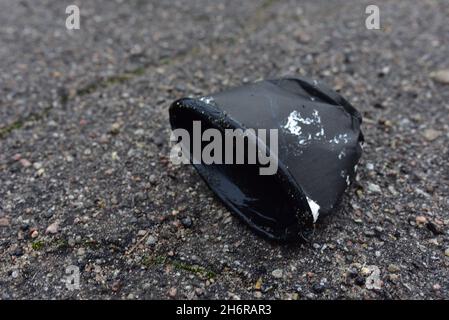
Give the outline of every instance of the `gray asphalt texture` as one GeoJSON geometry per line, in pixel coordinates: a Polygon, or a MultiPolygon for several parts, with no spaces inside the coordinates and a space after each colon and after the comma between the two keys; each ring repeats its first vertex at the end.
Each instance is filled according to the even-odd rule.
{"type": "Polygon", "coordinates": [[[174,299],[440,299],[449,298],[449,84],[431,77],[432,72],[449,69],[449,2],[433,0],[376,1],[381,11],[381,30],[365,29],[365,7],[373,1],[150,1],[74,1],[81,9],[81,30],[67,31],[65,25],[67,1],[1,1],[0,5],[0,299],[174,299]],[[366,143],[356,179],[347,191],[340,209],[335,215],[317,223],[311,242],[286,245],[269,242],[257,236],[222,206],[191,166],[173,166],[167,158],[170,151],[168,113],[170,102],[184,96],[200,96],[246,82],[294,74],[323,81],[341,93],[363,114],[366,143]],[[70,264],[80,268],[80,289],[68,290],[63,280],[70,264]]]}

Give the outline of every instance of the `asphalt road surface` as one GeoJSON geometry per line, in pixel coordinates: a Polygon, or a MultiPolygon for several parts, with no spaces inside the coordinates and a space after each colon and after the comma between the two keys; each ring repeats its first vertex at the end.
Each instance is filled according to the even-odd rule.
{"type": "Polygon", "coordinates": [[[224,299],[440,299],[449,297],[449,82],[449,2],[433,0],[375,1],[380,9],[380,30],[368,30],[365,25],[367,1],[138,1],[74,1],[81,8],[80,30],[66,30],[66,8],[72,1],[0,1],[0,298],[149,299],[163,298],[224,299]],[[168,108],[172,101],[183,96],[199,96],[246,82],[292,74],[322,80],[345,96],[364,116],[363,129],[366,141],[356,180],[347,191],[340,209],[335,215],[317,223],[311,242],[283,245],[260,238],[222,206],[191,166],[175,166],[170,163],[168,108]]]}

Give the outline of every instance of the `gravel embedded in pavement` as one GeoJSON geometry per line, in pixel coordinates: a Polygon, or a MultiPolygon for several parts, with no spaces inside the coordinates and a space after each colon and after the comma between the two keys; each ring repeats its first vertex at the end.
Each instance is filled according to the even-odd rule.
{"type": "Polygon", "coordinates": [[[301,1],[178,1],[162,2],[100,1],[81,3],[81,30],[65,30],[65,9],[60,1],[1,1],[0,85],[4,95],[0,98],[0,298],[165,299],[239,299],[440,299],[449,297],[449,117],[449,87],[445,79],[448,66],[449,2],[433,0],[415,1],[380,1],[381,30],[365,29],[365,8],[369,1],[301,1]],[[170,163],[168,107],[176,98],[214,93],[230,86],[294,73],[322,81],[339,91],[364,115],[365,146],[356,180],[348,189],[337,214],[317,223],[311,243],[283,245],[260,239],[222,205],[190,166],[176,166],[170,163]],[[80,287],[70,291],[63,282],[69,265],[80,269],[80,287]]]}

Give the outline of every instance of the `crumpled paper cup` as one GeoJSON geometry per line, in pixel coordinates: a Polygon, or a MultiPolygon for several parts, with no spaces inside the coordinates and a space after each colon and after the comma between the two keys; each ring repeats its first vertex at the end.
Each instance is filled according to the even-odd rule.
{"type": "MultiPolygon", "coordinates": [[[[202,130],[214,128],[223,132],[227,129],[276,129],[278,133],[278,141],[277,154],[269,154],[278,161],[276,174],[260,175],[261,164],[215,164],[193,163],[195,168],[210,188],[236,216],[240,218],[259,234],[275,240],[291,240],[307,237],[314,224],[322,217],[335,212],[345,190],[355,176],[357,164],[362,152],[363,135],[360,129],[362,118],[359,112],[340,95],[323,84],[300,77],[293,77],[270,80],[266,80],[238,87],[197,99],[185,98],[173,102],[169,109],[171,129],[182,128],[192,132],[193,121],[200,121],[202,130]]],[[[271,151],[267,141],[266,150],[271,151]]]]}

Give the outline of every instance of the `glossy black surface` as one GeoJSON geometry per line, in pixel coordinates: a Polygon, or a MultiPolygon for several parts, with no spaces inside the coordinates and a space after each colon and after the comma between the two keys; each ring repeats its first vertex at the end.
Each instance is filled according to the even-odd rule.
{"type": "Polygon", "coordinates": [[[281,240],[289,240],[296,239],[311,229],[316,219],[335,211],[347,186],[355,174],[355,169],[362,152],[361,145],[363,138],[360,128],[362,120],[360,114],[344,99],[338,94],[322,84],[302,78],[295,77],[263,81],[239,87],[198,99],[185,98],[174,102],[169,109],[172,129],[183,128],[191,130],[192,120],[201,120],[203,130],[212,127],[222,130],[226,128],[278,129],[279,139],[279,168],[275,175],[265,176],[259,174],[258,165],[198,164],[194,165],[202,177],[219,198],[238,216],[257,232],[272,239],[281,240]]]}

